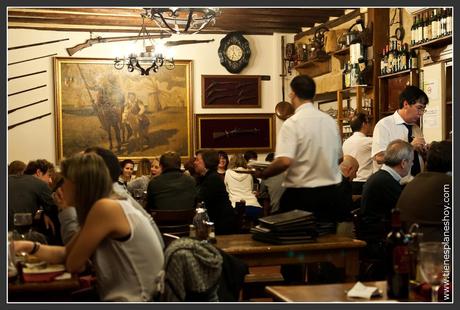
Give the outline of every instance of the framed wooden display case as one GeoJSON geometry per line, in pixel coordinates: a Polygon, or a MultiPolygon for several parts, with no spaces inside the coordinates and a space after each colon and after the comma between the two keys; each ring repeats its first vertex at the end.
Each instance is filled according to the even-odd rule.
{"type": "Polygon", "coordinates": [[[261,76],[245,75],[202,75],[202,108],[261,108],[260,88],[261,76]]]}
{"type": "Polygon", "coordinates": [[[240,152],[250,149],[262,152],[269,152],[274,151],[275,143],[275,114],[197,114],[195,119],[196,129],[196,149],[213,149],[224,150],[228,152],[240,152]]]}

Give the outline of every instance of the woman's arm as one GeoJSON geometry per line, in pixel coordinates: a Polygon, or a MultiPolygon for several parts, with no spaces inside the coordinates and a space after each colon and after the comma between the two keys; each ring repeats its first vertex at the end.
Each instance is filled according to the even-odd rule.
{"type": "MultiPolygon", "coordinates": [[[[33,255],[46,262],[54,264],[64,263],[66,251],[65,247],[61,246],[52,246],[40,244],[40,245],[37,244],[38,249],[33,255]]],[[[14,241],[14,246],[15,252],[24,252],[30,254],[34,247],[34,242],[30,241],[24,241],[14,241]]]]}
{"type": "Polygon", "coordinates": [[[99,199],[92,207],[88,214],[84,224],[77,236],[69,244],[67,248],[66,269],[70,272],[76,272],[81,269],[96,250],[99,244],[106,238],[115,238],[124,237],[130,233],[130,229],[128,221],[121,207],[117,201],[109,199],[99,199]]]}

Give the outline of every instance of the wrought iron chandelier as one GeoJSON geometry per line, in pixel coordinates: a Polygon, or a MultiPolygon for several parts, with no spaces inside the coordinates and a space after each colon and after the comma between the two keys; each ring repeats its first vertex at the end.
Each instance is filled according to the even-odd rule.
{"type": "Polygon", "coordinates": [[[220,15],[220,9],[216,8],[182,8],[173,7],[169,8],[144,8],[145,12],[144,15],[152,20],[161,28],[171,33],[178,34],[183,33],[194,34],[199,32],[210,23],[214,25],[216,16],[220,15]]]}
{"type": "Polygon", "coordinates": [[[129,72],[136,70],[140,71],[141,75],[149,75],[150,71],[157,72],[163,65],[166,69],[171,70],[175,68],[174,60],[172,55],[166,55],[169,54],[162,43],[154,43],[145,26],[144,20],[145,16],[141,13],[142,19],[142,26],[137,38],[134,43],[141,39],[143,40],[143,51],[138,54],[132,53],[128,56],[123,58],[116,57],[114,61],[114,67],[119,70],[121,70],[126,66],[129,72]],[[146,40],[150,41],[150,45],[146,45],[146,40]]]}

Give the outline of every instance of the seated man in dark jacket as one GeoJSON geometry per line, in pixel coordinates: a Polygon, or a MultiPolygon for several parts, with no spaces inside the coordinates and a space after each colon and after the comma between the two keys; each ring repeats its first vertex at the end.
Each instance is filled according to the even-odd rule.
{"type": "Polygon", "coordinates": [[[147,190],[147,208],[151,210],[178,210],[191,209],[195,207],[196,199],[196,185],[193,177],[186,175],[180,170],[181,162],[181,158],[177,153],[171,152],[167,152],[160,157],[161,174],[150,181],[147,190]]]}
{"type": "Polygon", "coordinates": [[[413,148],[408,142],[398,139],[389,143],[385,152],[384,163],[381,169],[369,177],[363,188],[363,192],[360,213],[361,219],[359,231],[357,233],[357,238],[367,241],[367,245],[364,252],[365,257],[381,261],[385,258],[384,245],[383,243],[391,227],[391,210],[395,207],[402,190],[400,180],[410,172],[413,160],[413,148]]]}
{"type": "Polygon", "coordinates": [[[224,183],[217,173],[217,168],[219,161],[219,157],[217,152],[213,150],[207,150],[203,151],[198,151],[194,164],[196,172],[202,176],[198,185],[198,201],[204,201],[210,220],[214,222],[216,234],[230,234],[235,233],[237,229],[236,224],[236,215],[231,203],[224,183]]]}

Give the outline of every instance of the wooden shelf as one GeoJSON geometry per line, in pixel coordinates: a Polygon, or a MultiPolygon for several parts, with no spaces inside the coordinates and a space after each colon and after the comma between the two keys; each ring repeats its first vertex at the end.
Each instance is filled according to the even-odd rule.
{"type": "Polygon", "coordinates": [[[329,55],[336,56],[345,56],[349,54],[350,48],[351,47],[348,47],[329,53],[329,55]]]}
{"type": "Polygon", "coordinates": [[[409,70],[405,70],[389,74],[379,76],[378,78],[381,79],[389,78],[398,76],[403,75],[404,75],[413,71],[419,70],[417,69],[407,69],[409,70]]]}
{"type": "Polygon", "coordinates": [[[354,86],[347,88],[339,90],[341,92],[357,92],[357,88],[369,88],[369,89],[373,86],[367,85],[357,85],[355,86],[354,86]]]}
{"type": "Polygon", "coordinates": [[[452,43],[452,35],[448,35],[437,39],[428,41],[423,43],[418,44],[410,47],[411,50],[420,48],[429,49],[434,49],[445,46],[452,43]]]}
{"type": "Polygon", "coordinates": [[[329,55],[325,55],[325,56],[312,59],[305,62],[300,63],[294,67],[296,70],[302,74],[307,74],[311,77],[315,77],[318,76],[331,72],[332,69],[330,60],[331,56],[329,55]]]}
{"type": "Polygon", "coordinates": [[[330,60],[330,55],[325,55],[327,56],[315,58],[304,62],[303,62],[300,63],[293,68],[297,69],[302,68],[307,68],[313,66],[318,63],[322,63],[330,60]]]}

